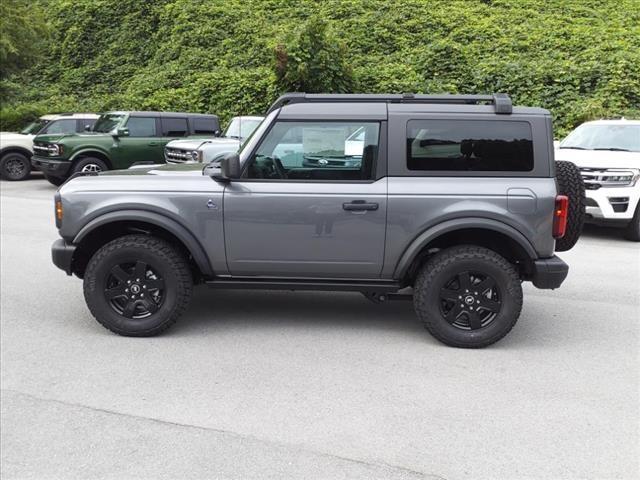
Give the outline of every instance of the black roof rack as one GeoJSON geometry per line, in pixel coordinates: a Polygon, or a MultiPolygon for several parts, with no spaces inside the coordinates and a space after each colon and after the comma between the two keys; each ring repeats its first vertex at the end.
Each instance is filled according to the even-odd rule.
{"type": "Polygon", "coordinates": [[[271,112],[283,106],[296,103],[330,102],[373,102],[396,103],[461,104],[493,104],[497,114],[512,114],[512,100],[507,94],[501,93],[490,95],[455,95],[451,94],[433,95],[404,93],[406,94],[310,94],[298,92],[286,93],[281,96],[272,104],[267,113],[271,112]]]}

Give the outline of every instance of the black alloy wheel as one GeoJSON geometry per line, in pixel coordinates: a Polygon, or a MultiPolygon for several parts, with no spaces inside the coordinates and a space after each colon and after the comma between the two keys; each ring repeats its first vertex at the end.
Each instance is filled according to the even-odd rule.
{"type": "Polygon", "coordinates": [[[18,181],[26,179],[29,175],[31,171],[31,166],[29,160],[25,155],[15,152],[11,152],[4,155],[0,160],[0,176],[5,179],[11,181],[18,181]]]}
{"type": "Polygon", "coordinates": [[[454,327],[464,330],[476,330],[488,326],[496,317],[500,313],[502,305],[498,288],[495,279],[488,275],[476,272],[465,271],[458,274],[448,280],[440,290],[440,311],[446,321],[454,327]]]}
{"type": "Polygon", "coordinates": [[[114,311],[127,318],[140,319],[150,316],[160,308],[164,299],[165,285],[164,280],[154,268],[142,261],[134,263],[126,263],[118,264],[111,268],[106,279],[104,292],[105,298],[114,311]]]}

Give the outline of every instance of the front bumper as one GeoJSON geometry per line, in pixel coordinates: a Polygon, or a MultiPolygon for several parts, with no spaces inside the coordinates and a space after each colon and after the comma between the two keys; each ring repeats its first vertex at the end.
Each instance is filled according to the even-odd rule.
{"type": "Polygon", "coordinates": [[[547,258],[535,260],[533,263],[531,279],[534,286],[540,289],[554,289],[559,288],[568,275],[569,266],[558,257],[554,255],[554,256],[547,258]]]}
{"type": "Polygon", "coordinates": [[[640,183],[635,186],[623,187],[604,187],[594,190],[588,189],[585,191],[586,195],[586,209],[587,219],[600,220],[632,220],[640,198],[640,183]]]}
{"type": "Polygon", "coordinates": [[[68,276],[72,274],[72,264],[73,256],[77,246],[66,243],[63,239],[58,239],[53,243],[51,248],[52,256],[52,260],[55,266],[66,272],[68,276]]]}
{"type": "Polygon", "coordinates": [[[34,155],[31,159],[32,166],[40,170],[46,174],[48,174],[54,177],[66,177],[71,166],[71,162],[62,160],[56,160],[43,157],[36,156],[34,155]]]}

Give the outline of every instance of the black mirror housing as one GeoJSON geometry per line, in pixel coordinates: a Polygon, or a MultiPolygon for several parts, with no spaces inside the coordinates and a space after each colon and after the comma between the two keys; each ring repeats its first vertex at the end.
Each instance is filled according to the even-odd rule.
{"type": "Polygon", "coordinates": [[[220,170],[212,175],[212,177],[218,180],[225,181],[230,181],[234,179],[240,178],[241,172],[239,155],[236,153],[229,153],[223,157],[220,161],[220,170]]]}
{"type": "Polygon", "coordinates": [[[124,127],[118,127],[115,131],[114,136],[119,137],[125,137],[129,136],[129,132],[128,128],[124,127]]]}

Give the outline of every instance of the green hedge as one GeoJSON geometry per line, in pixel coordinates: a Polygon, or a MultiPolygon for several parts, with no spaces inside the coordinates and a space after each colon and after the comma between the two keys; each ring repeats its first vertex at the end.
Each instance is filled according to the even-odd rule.
{"type": "Polygon", "coordinates": [[[2,82],[4,100],[0,115],[3,129],[16,128],[37,114],[68,110],[147,109],[183,110],[218,113],[224,120],[235,114],[260,113],[296,79],[279,71],[276,51],[285,47],[291,68],[306,76],[306,87],[359,92],[488,93],[498,91],[510,93],[516,103],[546,107],[553,112],[557,136],[583,121],[596,117],[640,116],[640,3],[636,0],[329,0],[322,1],[260,0],[193,1],[189,0],[41,0],[52,31],[49,46],[39,64],[2,82]],[[326,22],[324,53],[312,55],[325,63],[321,74],[309,73],[309,51],[317,44],[297,35],[304,26],[317,25],[318,18],[326,22]]]}

